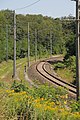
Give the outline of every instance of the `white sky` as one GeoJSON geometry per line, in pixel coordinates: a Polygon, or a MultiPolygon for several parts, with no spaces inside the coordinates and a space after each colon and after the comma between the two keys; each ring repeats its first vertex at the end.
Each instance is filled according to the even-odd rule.
{"type": "MultiPolygon", "coordinates": [[[[25,9],[15,11],[17,12],[15,13],[26,14],[41,14],[47,16],[56,17],[54,18],[58,17],[67,16],[71,14],[71,15],[75,16],[75,2],[70,0],[42,0],[40,1],[34,5],[25,9]]],[[[4,9],[8,9],[7,8],[11,10],[13,10],[17,8],[23,7],[27,5],[31,4],[36,1],[38,0],[0,0],[0,10],[4,9]]]]}

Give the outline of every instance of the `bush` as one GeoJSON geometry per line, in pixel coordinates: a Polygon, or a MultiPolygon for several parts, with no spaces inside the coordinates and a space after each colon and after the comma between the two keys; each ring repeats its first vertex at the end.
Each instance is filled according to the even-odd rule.
{"type": "Polygon", "coordinates": [[[72,105],[71,103],[72,112],[80,112],[80,101],[79,99],[77,102],[73,101],[72,105]]]}
{"type": "Polygon", "coordinates": [[[59,68],[63,68],[61,69],[65,68],[65,64],[61,62],[57,62],[59,63],[54,64],[54,70],[57,70],[59,68]]]}
{"type": "Polygon", "coordinates": [[[23,83],[14,81],[11,87],[11,89],[15,91],[16,92],[27,91],[28,87],[24,84],[23,83]]]}

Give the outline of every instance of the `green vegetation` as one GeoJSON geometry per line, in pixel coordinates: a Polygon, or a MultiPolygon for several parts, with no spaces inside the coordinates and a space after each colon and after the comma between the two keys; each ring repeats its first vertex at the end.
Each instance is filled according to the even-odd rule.
{"type": "MultiPolygon", "coordinates": [[[[20,71],[20,76],[21,80],[20,82],[15,80],[15,81],[10,83],[8,82],[0,82],[0,116],[2,120],[22,119],[37,120],[50,120],[54,119],[54,120],[58,119],[63,120],[79,120],[80,116],[80,101],[76,102],[76,101],[69,98],[67,91],[63,88],[59,87],[60,88],[55,88],[52,86],[42,85],[38,85],[38,88],[31,87],[26,83],[28,82],[24,81],[23,72],[24,66],[26,62],[26,59],[19,59],[21,60],[17,60],[17,68],[21,68],[20,71]]],[[[10,63],[4,62],[0,64],[1,68],[6,68],[6,64],[9,66],[7,66],[9,70],[10,71],[12,70],[11,66],[9,67],[10,64],[12,64],[12,61],[8,62],[10,63]]],[[[62,65],[60,65],[61,63],[59,64],[59,68],[60,66],[65,67],[62,65]]],[[[8,79],[6,78],[5,78],[6,80],[8,79]]],[[[5,71],[4,74],[5,76],[5,71]]]]}
{"type": "MultiPolygon", "coordinates": [[[[35,55],[35,29],[37,29],[37,52],[38,58],[41,58],[42,56],[46,56],[45,57],[50,55],[50,30],[52,34],[52,54],[65,54],[66,52],[68,53],[67,56],[70,55],[74,54],[75,50],[75,49],[72,48],[75,47],[74,40],[75,42],[75,22],[73,21],[71,22],[64,20],[68,18],[64,18],[66,17],[60,19],[58,18],[55,19],[50,17],[39,15],[30,15],[28,14],[24,16],[25,15],[18,14],[20,15],[16,15],[17,25],[17,59],[22,58],[26,56],[27,56],[27,50],[28,44],[27,40],[28,36],[28,32],[27,25],[28,27],[28,22],[30,22],[30,49],[30,55],[33,56],[35,55]]],[[[7,37],[6,23],[8,26],[8,57],[9,59],[13,59],[13,21],[13,11],[7,10],[3,10],[1,11],[0,12],[0,62],[4,60],[6,60],[6,54],[7,44],[6,39],[7,41],[6,35],[7,37]]],[[[69,16],[68,19],[73,19],[73,17],[69,16]]]]}
{"type": "Polygon", "coordinates": [[[76,60],[75,56],[70,56],[70,57],[66,59],[65,58],[63,62],[58,62],[53,64],[54,69],[60,77],[64,79],[66,81],[71,83],[76,84],[75,82],[76,78],[76,60]]]}
{"type": "Polygon", "coordinates": [[[74,19],[72,16],[64,17],[60,19],[58,18],[55,19],[50,17],[39,15],[25,15],[25,16],[20,14],[16,15],[17,25],[17,56],[17,71],[18,77],[21,79],[17,82],[12,80],[12,73],[13,47],[13,39],[14,41],[13,32],[13,11],[9,10],[4,10],[0,11],[0,63],[1,61],[0,68],[0,118],[3,120],[14,120],[12,119],[19,120],[23,119],[26,120],[80,120],[80,100],[77,102],[69,97],[68,94],[64,88],[53,88],[53,86],[42,85],[38,85],[38,88],[30,87],[26,81],[23,80],[25,80],[24,75],[24,66],[28,64],[26,64],[27,59],[26,59],[28,51],[27,52],[28,44],[27,40],[28,36],[28,32],[27,25],[29,21],[30,23],[30,52],[31,60],[32,62],[35,55],[35,29],[37,29],[37,58],[49,57],[50,55],[50,30],[52,34],[52,54],[63,54],[65,55],[64,60],[63,62],[58,62],[58,63],[54,65],[55,70],[61,75],[61,72],[64,73],[63,79],[64,78],[68,79],[70,83],[74,82],[75,85],[75,76],[76,78],[75,71],[76,71],[75,64],[75,30],[75,22],[73,21],[68,21],[67,23],[66,19],[74,19]],[[7,35],[8,37],[8,58],[9,58],[8,62],[5,62],[6,58],[7,44],[7,35]],[[6,25],[8,25],[8,35],[7,33],[7,29],[6,25]]]}
{"type": "MultiPolygon", "coordinates": [[[[13,61],[12,60],[8,60],[8,62],[5,62],[5,61],[1,63],[0,64],[0,81],[4,81],[10,83],[12,83],[13,79],[12,77],[13,73],[13,61]]],[[[25,79],[24,76],[24,66],[26,65],[27,67],[27,61],[26,63],[27,59],[25,58],[21,58],[23,59],[18,59],[16,62],[17,73],[18,77],[20,80],[24,80],[25,79]]]]}
{"type": "Polygon", "coordinates": [[[11,86],[6,89],[5,85],[3,90],[3,85],[0,86],[0,117],[2,117],[2,120],[20,119],[39,120],[53,120],[51,119],[58,120],[56,119],[65,120],[79,120],[80,116],[80,101],[76,102],[74,100],[70,100],[68,97],[68,95],[65,89],[60,87],[61,88],[53,88],[53,86],[41,85],[43,86],[38,86],[38,90],[37,88],[33,88],[29,86],[24,82],[23,83],[14,81],[11,86]]]}

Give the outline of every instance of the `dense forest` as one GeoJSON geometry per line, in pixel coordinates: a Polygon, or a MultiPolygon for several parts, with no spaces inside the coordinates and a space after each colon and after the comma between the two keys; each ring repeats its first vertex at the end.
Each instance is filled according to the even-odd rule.
{"type": "MultiPolygon", "coordinates": [[[[65,54],[67,57],[71,55],[75,55],[75,21],[73,20],[72,21],[69,19],[74,19],[75,18],[71,16],[59,18],[54,18],[56,19],[46,16],[42,16],[41,14],[37,15],[33,15],[25,14],[27,15],[18,14],[17,16],[16,14],[16,18],[17,36],[17,58],[21,58],[27,56],[28,42],[28,22],[29,24],[29,28],[30,46],[30,55],[33,56],[35,55],[35,28],[37,32],[36,34],[37,44],[37,53],[39,57],[46,54],[46,55],[50,54],[50,48],[52,43],[52,54],[65,54]]],[[[14,16],[13,11],[9,10],[3,10],[1,11],[0,12],[0,62],[7,59],[6,58],[7,54],[9,59],[13,59],[13,50],[14,32],[13,33],[14,25],[14,16]]]]}

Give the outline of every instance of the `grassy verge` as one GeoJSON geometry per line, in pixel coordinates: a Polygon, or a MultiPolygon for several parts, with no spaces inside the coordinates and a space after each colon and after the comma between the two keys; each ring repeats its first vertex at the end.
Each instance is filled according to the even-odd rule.
{"type": "MultiPolygon", "coordinates": [[[[10,60],[7,62],[5,61],[0,64],[0,81],[4,81],[9,82],[13,81],[12,77],[13,73],[13,62],[14,61],[10,60]]],[[[21,58],[23,59],[18,59],[16,62],[17,74],[20,80],[24,80],[24,66],[26,65],[27,67],[27,58],[21,58]]],[[[34,57],[30,57],[30,65],[35,62],[35,58],[34,57]]],[[[43,57],[40,59],[44,59],[44,55],[43,57]]],[[[39,59],[38,58],[38,60],[39,60],[39,59]]]]}
{"type": "Polygon", "coordinates": [[[55,71],[58,75],[59,76],[65,81],[71,83],[75,82],[74,81],[74,74],[69,68],[65,68],[61,69],[59,68],[56,70],[55,71]]]}
{"type": "Polygon", "coordinates": [[[62,61],[64,62],[59,61],[55,63],[52,63],[52,66],[55,71],[59,77],[60,77],[65,81],[70,83],[74,83],[75,79],[75,66],[74,68],[75,63],[69,65],[69,62],[66,62],[62,61]]]}
{"type": "MultiPolygon", "coordinates": [[[[12,81],[13,67],[13,61],[9,60],[8,62],[2,62],[0,65],[0,81],[5,81],[9,82],[12,81]]],[[[19,71],[23,73],[22,71],[23,71],[24,66],[26,63],[26,59],[24,58],[25,59],[20,59],[16,61],[17,74],[19,71]],[[22,69],[21,67],[22,65],[22,69]]],[[[22,76],[19,77],[23,77],[21,79],[24,77],[22,76]]]]}

